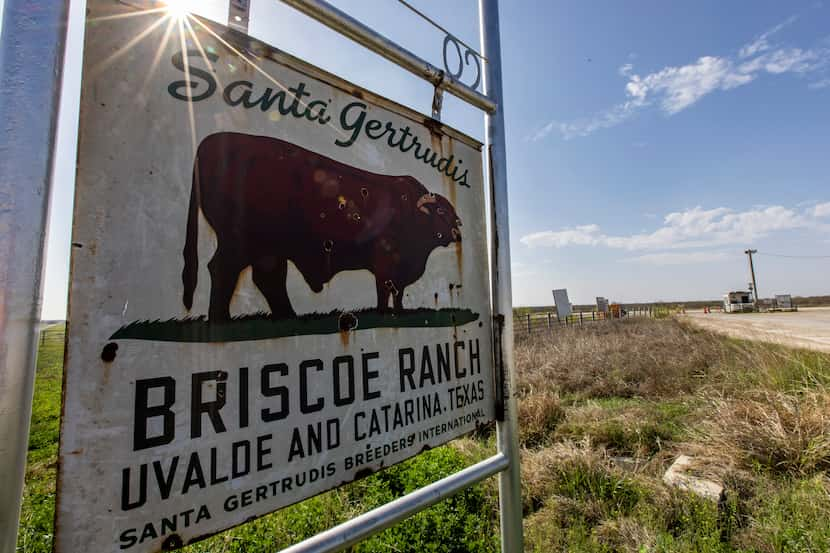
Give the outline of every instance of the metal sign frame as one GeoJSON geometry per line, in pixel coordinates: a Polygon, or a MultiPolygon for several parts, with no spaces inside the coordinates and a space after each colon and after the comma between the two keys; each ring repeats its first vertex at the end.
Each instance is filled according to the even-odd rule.
{"type": "Polygon", "coordinates": [[[42,294],[41,287],[48,218],[68,11],[68,1],[50,0],[6,0],[3,9],[2,33],[0,37],[0,116],[4,133],[0,140],[0,553],[15,553],[27,454],[42,294]]]}
{"type": "MultiPolygon", "coordinates": [[[[68,0],[6,0],[0,47],[0,117],[7,131],[0,143],[0,365],[0,553],[15,552],[32,402],[44,256],[68,8],[68,0]]],[[[441,70],[322,0],[281,0],[287,4],[436,86],[432,114],[439,118],[442,90],[485,112],[487,170],[490,193],[490,277],[497,387],[497,455],[284,550],[289,553],[334,552],[356,543],[492,475],[499,474],[502,552],[523,551],[522,517],[513,341],[506,160],[498,0],[479,0],[481,56],[466,46],[465,62],[472,53],[482,78],[484,94],[458,81],[463,70],[461,62],[457,71],[441,70]]],[[[247,32],[249,1],[230,0],[228,25],[247,32]]],[[[445,31],[445,67],[447,44],[459,45],[458,40],[445,31]]]]}

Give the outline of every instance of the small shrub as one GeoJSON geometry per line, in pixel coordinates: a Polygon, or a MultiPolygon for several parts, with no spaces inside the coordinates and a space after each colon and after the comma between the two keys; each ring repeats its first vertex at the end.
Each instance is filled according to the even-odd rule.
{"type": "Polygon", "coordinates": [[[596,528],[595,533],[598,542],[603,545],[610,551],[628,552],[651,551],[655,544],[656,538],[654,530],[646,525],[639,519],[628,517],[607,520],[596,528]]]}
{"type": "Polygon", "coordinates": [[[592,536],[592,524],[587,524],[578,512],[574,512],[570,507],[585,507],[577,502],[565,500],[555,500],[541,510],[525,518],[524,523],[524,529],[525,551],[535,553],[588,553],[596,551],[602,551],[592,536]]]}
{"type": "Polygon", "coordinates": [[[526,511],[536,511],[553,496],[561,496],[569,499],[586,502],[598,502],[600,515],[615,515],[629,513],[641,497],[640,487],[635,479],[612,467],[605,453],[591,448],[589,441],[578,444],[567,442],[559,443],[552,447],[537,451],[525,451],[522,461],[522,479],[526,511]]]}
{"type": "MultiPolygon", "coordinates": [[[[481,553],[494,552],[498,547],[498,515],[497,496],[485,495],[482,485],[476,485],[461,492],[355,546],[354,552],[398,551],[403,552],[481,553]]],[[[361,511],[376,507],[458,471],[469,465],[470,461],[456,449],[444,446],[427,452],[356,483],[350,491],[354,501],[362,504],[361,511]]]]}
{"type": "Polygon", "coordinates": [[[686,402],[658,402],[619,399],[613,400],[590,401],[570,409],[564,422],[560,423],[556,429],[556,438],[577,440],[588,438],[595,444],[600,445],[617,454],[647,457],[661,450],[665,443],[681,439],[685,434],[685,418],[691,410],[691,405],[686,402]]]}
{"type": "Polygon", "coordinates": [[[538,393],[531,393],[519,399],[518,404],[519,443],[524,447],[536,447],[545,443],[551,439],[557,425],[563,420],[565,413],[557,394],[547,391],[542,391],[538,393]]]}
{"type": "Polygon", "coordinates": [[[739,398],[714,400],[714,417],[708,424],[710,436],[721,446],[734,452],[734,456],[750,465],[754,463],[771,470],[798,475],[804,475],[830,468],[830,391],[806,390],[798,394],[775,392],[755,392],[739,398]]]}
{"type": "Polygon", "coordinates": [[[753,500],[750,507],[753,513],[750,524],[733,540],[736,547],[743,550],[764,553],[816,553],[830,551],[830,483],[826,475],[817,475],[807,479],[798,479],[777,483],[767,480],[753,500]]]}

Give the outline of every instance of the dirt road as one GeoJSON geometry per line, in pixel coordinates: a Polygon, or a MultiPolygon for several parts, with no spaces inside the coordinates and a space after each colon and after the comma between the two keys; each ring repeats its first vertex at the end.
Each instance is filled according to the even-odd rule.
{"type": "Polygon", "coordinates": [[[773,342],[791,346],[830,352],[830,308],[804,308],[796,312],[754,313],[735,314],[688,312],[687,319],[705,328],[740,338],[773,342]]]}

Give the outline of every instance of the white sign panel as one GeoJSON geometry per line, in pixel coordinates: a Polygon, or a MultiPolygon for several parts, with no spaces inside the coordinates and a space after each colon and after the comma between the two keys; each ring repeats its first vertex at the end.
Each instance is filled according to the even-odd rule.
{"type": "Polygon", "coordinates": [[[494,418],[493,376],[483,189],[480,144],[462,134],[219,25],[158,11],[142,13],[116,2],[93,0],[88,5],[74,226],[68,351],[60,453],[56,551],[145,552],[180,546],[376,471],[468,432],[494,418]]]}
{"type": "Polygon", "coordinates": [[[571,314],[572,310],[571,305],[568,298],[567,289],[553,289],[553,295],[558,319],[566,319],[571,314]]]}

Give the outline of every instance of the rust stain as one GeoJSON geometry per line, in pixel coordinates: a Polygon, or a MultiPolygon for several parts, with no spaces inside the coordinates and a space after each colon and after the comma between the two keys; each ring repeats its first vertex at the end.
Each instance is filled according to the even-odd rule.
{"type": "Polygon", "coordinates": [[[341,314],[338,322],[340,339],[343,346],[345,348],[349,346],[350,338],[350,332],[358,327],[358,321],[354,314],[350,312],[346,312],[341,314]]]}
{"type": "Polygon", "coordinates": [[[434,153],[435,152],[440,156],[438,157],[443,157],[443,147],[442,136],[439,134],[431,133],[431,142],[434,153]]]}
{"type": "Polygon", "coordinates": [[[428,129],[431,134],[440,136],[444,134],[443,127],[441,122],[431,117],[424,117],[423,121],[423,125],[428,129]]]}
{"type": "Polygon", "coordinates": [[[463,246],[461,241],[455,241],[455,251],[457,266],[459,273],[459,279],[463,280],[463,246]]]}
{"type": "MultiPolygon", "coordinates": [[[[446,188],[448,196],[453,207],[457,207],[457,187],[455,183],[446,173],[442,172],[442,177],[446,188]]],[[[449,166],[452,167],[458,163],[454,158],[454,152],[453,139],[448,136],[447,158],[453,157],[453,163],[449,166]]]]}

